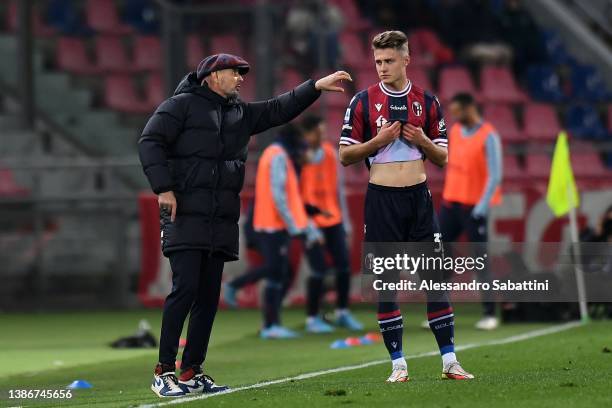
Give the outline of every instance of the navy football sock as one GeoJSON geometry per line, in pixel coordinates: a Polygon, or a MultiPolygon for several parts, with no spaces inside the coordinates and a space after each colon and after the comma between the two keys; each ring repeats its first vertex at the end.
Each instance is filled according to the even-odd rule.
{"type": "Polygon", "coordinates": [[[454,353],[454,318],[453,309],[449,302],[428,302],[427,307],[427,317],[430,328],[436,339],[441,355],[449,353],[454,353]]]}
{"type": "Polygon", "coordinates": [[[378,321],[385,345],[389,353],[392,360],[398,359],[403,357],[402,346],[403,321],[399,307],[396,302],[380,302],[378,308],[378,321]]]}

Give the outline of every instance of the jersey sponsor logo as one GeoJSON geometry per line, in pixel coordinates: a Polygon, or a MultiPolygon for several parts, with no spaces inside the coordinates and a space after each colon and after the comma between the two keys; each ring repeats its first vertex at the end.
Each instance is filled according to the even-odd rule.
{"type": "Polygon", "coordinates": [[[412,109],[414,113],[417,117],[422,115],[422,106],[418,101],[414,101],[412,104],[412,109]]]}
{"type": "Polygon", "coordinates": [[[378,112],[380,112],[381,109],[383,105],[379,103],[377,103],[376,102],[375,107],[378,112]]]}
{"type": "Polygon", "coordinates": [[[385,123],[387,123],[387,121],[381,114],[376,120],[375,122],[377,126],[378,130],[380,130],[385,123]]]}
{"type": "Polygon", "coordinates": [[[441,134],[442,133],[446,131],[445,119],[443,117],[438,123],[438,130],[441,134]]]}
{"type": "Polygon", "coordinates": [[[390,105],[390,110],[401,111],[405,111],[407,110],[407,106],[406,105],[398,106],[394,105],[390,105]]]}

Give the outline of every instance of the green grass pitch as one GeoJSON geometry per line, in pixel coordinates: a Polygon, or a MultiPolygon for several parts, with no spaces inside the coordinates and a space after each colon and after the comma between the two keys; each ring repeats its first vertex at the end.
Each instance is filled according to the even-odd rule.
{"type": "MultiPolygon", "coordinates": [[[[439,356],[420,357],[408,360],[411,382],[399,384],[383,383],[390,371],[389,363],[276,384],[179,404],[186,407],[278,407],[406,406],[417,407],[538,407],[610,407],[612,401],[612,321],[599,321],[560,332],[512,343],[477,347],[457,352],[463,366],[477,376],[472,382],[440,380],[441,364],[439,356]]],[[[159,329],[161,310],[141,310],[131,312],[24,314],[0,314],[0,406],[70,406],[131,407],[170,401],[157,398],[149,389],[153,368],[157,354],[156,350],[113,350],[106,345],[115,338],[133,333],[140,318],[148,318],[157,336],[159,329]],[[75,379],[85,379],[93,385],[92,389],[75,391],[72,400],[8,400],[8,389],[62,389],[75,379]]],[[[221,311],[215,324],[205,370],[221,383],[237,387],[319,371],[387,359],[386,351],[381,343],[342,350],[329,349],[331,341],[350,335],[346,330],[327,335],[306,335],[299,339],[284,341],[261,341],[256,334],[260,324],[260,316],[258,311],[221,311]]],[[[478,317],[476,305],[456,305],[456,345],[489,342],[552,326],[548,324],[516,324],[503,326],[497,331],[484,333],[475,330],[472,325],[478,317]]],[[[425,314],[423,305],[402,305],[405,322],[404,351],[408,356],[435,350],[435,341],[430,332],[418,327],[425,314]]],[[[377,331],[374,307],[362,307],[356,313],[370,331],[377,331]]],[[[302,329],[303,310],[291,309],[284,312],[284,321],[288,326],[302,329]]]]}

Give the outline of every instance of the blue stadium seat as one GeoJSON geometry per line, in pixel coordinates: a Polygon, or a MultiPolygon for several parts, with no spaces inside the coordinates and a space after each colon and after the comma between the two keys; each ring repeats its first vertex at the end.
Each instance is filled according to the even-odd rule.
{"type": "Polygon", "coordinates": [[[131,25],[143,34],[151,34],[159,32],[159,23],[160,17],[158,11],[151,0],[131,0],[125,3],[123,10],[124,21],[131,25]]]}
{"type": "Polygon", "coordinates": [[[66,35],[88,35],[92,34],[92,30],[82,23],[83,19],[73,1],[69,0],[52,0],[48,2],[47,13],[47,19],[50,24],[62,33],[66,35]]]}
{"type": "Polygon", "coordinates": [[[552,66],[544,65],[535,65],[529,67],[527,73],[529,89],[530,94],[535,100],[554,103],[563,101],[565,98],[561,88],[560,78],[552,66]]]}
{"type": "Polygon", "coordinates": [[[607,139],[608,133],[602,123],[598,113],[595,108],[589,105],[579,103],[570,106],[566,114],[566,127],[574,137],[580,139],[603,140],[607,139]]]}
{"type": "Polygon", "coordinates": [[[571,75],[572,97],[583,101],[594,102],[602,102],[610,100],[612,95],[608,90],[605,81],[595,66],[585,65],[577,65],[573,67],[571,75]]]}
{"type": "Polygon", "coordinates": [[[550,62],[556,65],[563,64],[567,64],[572,65],[576,63],[576,61],[569,53],[565,47],[563,41],[556,31],[542,31],[542,37],[550,62]]]}

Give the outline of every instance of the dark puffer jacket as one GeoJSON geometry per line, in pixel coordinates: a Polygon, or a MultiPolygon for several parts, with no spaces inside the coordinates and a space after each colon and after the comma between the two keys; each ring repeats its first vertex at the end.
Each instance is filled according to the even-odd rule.
{"type": "Polygon", "coordinates": [[[315,101],[321,93],[315,89],[314,81],[310,80],[300,85],[291,91],[269,100],[251,103],[224,98],[207,87],[198,85],[195,73],[191,73],[182,80],[172,97],[163,102],[157,109],[146,125],[139,141],[139,156],[145,173],[155,194],[173,190],[177,200],[177,213],[175,221],[171,222],[166,211],[161,211],[162,247],[163,253],[167,256],[174,251],[190,249],[200,249],[209,251],[229,261],[238,259],[240,200],[239,194],[243,186],[248,143],[250,136],[287,122],[294,118],[315,101]]]}

